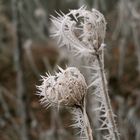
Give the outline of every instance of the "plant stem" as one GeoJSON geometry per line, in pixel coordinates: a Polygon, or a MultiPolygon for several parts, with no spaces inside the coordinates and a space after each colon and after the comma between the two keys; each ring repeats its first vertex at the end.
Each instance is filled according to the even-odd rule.
{"type": "Polygon", "coordinates": [[[120,140],[120,138],[118,134],[117,127],[115,122],[113,113],[111,105],[110,100],[108,93],[108,87],[107,89],[106,79],[103,66],[101,59],[99,54],[96,54],[97,60],[100,68],[100,72],[101,78],[103,89],[103,94],[104,92],[103,96],[104,100],[103,98],[105,105],[106,109],[108,112],[108,124],[109,122],[112,127],[113,132],[113,136],[114,134],[113,138],[114,136],[113,140],[120,140]]]}
{"type": "Polygon", "coordinates": [[[86,104],[85,99],[84,97],[84,102],[82,110],[84,122],[86,131],[86,135],[88,139],[89,140],[93,140],[92,131],[90,123],[88,116],[86,112],[86,104]]]}
{"type": "Polygon", "coordinates": [[[17,104],[18,108],[16,110],[16,115],[20,118],[19,129],[20,127],[19,135],[20,139],[23,140],[28,140],[30,139],[29,128],[30,127],[29,124],[30,117],[28,108],[29,108],[28,100],[26,92],[25,75],[24,76],[23,54],[23,45],[22,38],[23,40],[22,27],[21,13],[22,7],[22,0],[14,0],[12,1],[13,11],[13,22],[15,26],[16,32],[15,47],[14,56],[15,61],[15,65],[17,76],[16,83],[17,81],[17,95],[16,97],[18,101],[17,104]]]}

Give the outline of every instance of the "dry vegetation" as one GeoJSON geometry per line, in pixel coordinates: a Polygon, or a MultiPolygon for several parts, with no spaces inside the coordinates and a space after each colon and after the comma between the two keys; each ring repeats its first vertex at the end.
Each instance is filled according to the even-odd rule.
{"type": "MultiPolygon", "coordinates": [[[[88,81],[87,73],[90,71],[82,67],[85,64],[86,60],[75,57],[73,53],[65,49],[59,49],[54,40],[49,38],[50,34],[53,30],[53,27],[49,18],[50,14],[54,16],[58,15],[54,11],[59,9],[65,13],[67,13],[69,9],[76,9],[85,3],[88,7],[90,9],[94,7],[103,13],[107,22],[105,54],[105,71],[108,80],[109,94],[114,113],[117,115],[118,126],[121,140],[140,140],[140,67],[140,4],[139,0],[114,0],[87,0],[84,2],[81,0],[74,1],[74,0],[49,0],[0,0],[0,140],[67,140],[71,140],[78,139],[78,135],[75,136],[75,133],[80,131],[69,127],[73,123],[70,111],[62,108],[58,114],[54,108],[47,110],[40,105],[38,96],[36,96],[36,85],[42,84],[39,81],[41,75],[45,75],[46,71],[52,74],[57,70],[57,64],[65,69],[65,66],[77,66],[84,75],[88,81]]],[[[94,129],[100,124],[93,124],[93,136],[94,140],[102,140],[101,133],[103,133],[94,129]]],[[[88,102],[88,112],[90,119],[96,122],[97,119],[90,105],[95,103],[88,102]]],[[[91,93],[87,96],[91,99],[91,93]]]]}

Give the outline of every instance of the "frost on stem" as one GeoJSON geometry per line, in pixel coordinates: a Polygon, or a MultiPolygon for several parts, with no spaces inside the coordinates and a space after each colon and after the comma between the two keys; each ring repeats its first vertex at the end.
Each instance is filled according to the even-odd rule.
{"type": "Polygon", "coordinates": [[[73,123],[71,126],[74,128],[78,128],[79,129],[78,134],[80,134],[81,137],[84,137],[85,133],[84,119],[83,116],[82,112],[80,108],[74,108],[71,110],[73,123]]]}
{"type": "Polygon", "coordinates": [[[59,67],[60,72],[55,74],[54,76],[48,75],[47,73],[47,77],[42,77],[43,82],[42,83],[38,88],[39,92],[38,93],[41,97],[42,95],[41,103],[42,103],[46,106],[59,106],[59,105],[63,106],[67,106],[71,107],[76,106],[81,106],[82,104],[83,99],[87,92],[87,86],[85,80],[83,76],[78,69],[74,67],[70,67],[65,70],[59,67]]]}

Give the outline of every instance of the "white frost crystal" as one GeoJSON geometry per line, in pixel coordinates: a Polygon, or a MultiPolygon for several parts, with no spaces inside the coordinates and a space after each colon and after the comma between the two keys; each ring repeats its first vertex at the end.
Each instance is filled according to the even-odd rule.
{"type": "Polygon", "coordinates": [[[84,6],[77,10],[72,10],[67,14],[65,14],[61,12],[61,14],[58,13],[58,17],[57,18],[52,16],[52,23],[54,24],[55,28],[53,34],[54,37],[58,39],[58,44],[59,42],[60,46],[64,46],[64,45],[72,47],[78,55],[80,55],[92,53],[92,54],[99,49],[104,42],[105,35],[106,31],[106,22],[103,14],[101,14],[98,10],[92,9],[92,11],[86,10],[86,8],[84,6]]]}
{"type": "Polygon", "coordinates": [[[40,86],[39,87],[38,85],[39,95],[43,97],[41,100],[43,104],[44,104],[49,107],[50,106],[55,105],[59,106],[60,105],[65,106],[69,106],[71,107],[77,105],[77,106],[81,106],[83,101],[83,99],[87,92],[87,86],[85,80],[83,76],[77,68],[73,67],[70,67],[65,70],[64,70],[60,68],[58,69],[62,72],[57,73],[53,76],[42,77],[43,79],[42,85],[40,86]]]}

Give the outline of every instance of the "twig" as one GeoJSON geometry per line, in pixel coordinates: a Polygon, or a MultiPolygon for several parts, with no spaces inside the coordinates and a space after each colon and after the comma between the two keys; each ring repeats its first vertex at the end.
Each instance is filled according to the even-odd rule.
{"type": "Polygon", "coordinates": [[[85,125],[86,131],[86,136],[88,139],[89,140],[93,140],[93,138],[91,126],[88,116],[86,110],[86,101],[85,100],[86,100],[84,96],[84,100],[82,111],[83,115],[83,120],[85,125]]]}
{"type": "Polygon", "coordinates": [[[27,112],[28,107],[27,103],[25,87],[23,67],[23,49],[21,29],[21,15],[20,10],[22,10],[22,4],[21,0],[13,0],[13,17],[14,17],[13,21],[15,25],[16,33],[15,51],[15,64],[17,76],[17,97],[20,102],[20,103],[16,104],[18,105],[17,111],[16,109],[17,116],[19,116],[21,120],[20,125],[20,129],[19,133],[20,137],[21,140],[28,140],[29,138],[29,133],[27,125],[27,120],[29,116],[28,115],[28,110],[27,112]]]}

